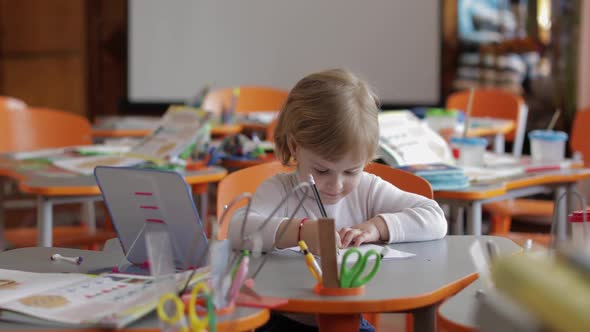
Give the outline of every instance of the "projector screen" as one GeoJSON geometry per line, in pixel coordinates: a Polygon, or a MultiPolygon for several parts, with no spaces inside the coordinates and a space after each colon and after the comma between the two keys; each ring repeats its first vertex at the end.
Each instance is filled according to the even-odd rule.
{"type": "Polygon", "coordinates": [[[438,104],[440,97],[440,52],[441,44],[440,1],[430,0],[173,0],[129,0],[129,16],[128,101],[132,103],[162,103],[187,100],[208,84],[214,88],[244,85],[258,85],[289,89],[306,74],[319,70],[340,67],[349,69],[368,81],[376,90],[384,105],[425,105],[438,104]]]}

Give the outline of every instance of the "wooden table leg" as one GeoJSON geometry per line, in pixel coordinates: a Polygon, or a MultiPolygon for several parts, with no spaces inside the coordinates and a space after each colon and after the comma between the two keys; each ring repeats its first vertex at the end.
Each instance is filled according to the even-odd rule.
{"type": "Polygon", "coordinates": [[[361,314],[318,314],[317,317],[319,329],[320,332],[348,332],[346,331],[354,332],[358,332],[360,324],[361,314]]]}

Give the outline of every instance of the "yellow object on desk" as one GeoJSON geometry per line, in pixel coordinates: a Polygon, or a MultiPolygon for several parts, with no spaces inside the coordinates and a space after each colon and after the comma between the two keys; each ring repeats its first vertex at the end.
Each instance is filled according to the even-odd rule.
{"type": "Polygon", "coordinates": [[[188,325],[184,314],[186,308],[184,303],[178,295],[170,292],[163,295],[160,299],[157,308],[157,312],[159,319],[170,327],[177,329],[181,332],[205,332],[210,326],[209,331],[216,331],[215,313],[210,295],[210,288],[202,282],[195,285],[191,292],[190,299],[188,305],[188,314],[189,320],[188,325]],[[196,309],[197,297],[202,294],[206,297],[207,317],[199,317],[196,309]],[[166,305],[170,300],[174,306],[174,312],[171,316],[166,310],[166,305]]]}
{"type": "Polygon", "coordinates": [[[318,283],[322,283],[322,272],[317,262],[313,256],[309,251],[305,241],[302,240],[298,242],[298,243],[305,256],[306,264],[309,270],[312,275],[318,282],[318,283]]]}

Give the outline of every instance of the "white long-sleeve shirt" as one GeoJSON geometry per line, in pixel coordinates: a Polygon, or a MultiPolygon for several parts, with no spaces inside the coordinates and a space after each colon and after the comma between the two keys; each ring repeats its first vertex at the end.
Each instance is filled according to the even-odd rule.
{"type": "MultiPolygon", "coordinates": [[[[403,191],[379,177],[369,173],[363,172],[358,186],[350,193],[335,204],[324,206],[328,217],[335,220],[336,230],[357,225],[376,216],[380,216],[384,219],[389,231],[389,243],[433,240],[445,237],[447,230],[447,223],[442,210],[435,201],[416,194],[403,191]]],[[[253,197],[244,235],[255,232],[281,201],[299,182],[297,174],[295,172],[278,174],[270,178],[260,185],[253,197]]],[[[274,240],[280,224],[293,213],[304,193],[300,189],[297,194],[290,197],[261,231],[263,251],[271,251],[274,247],[274,240]]],[[[307,194],[302,207],[294,217],[298,219],[304,218],[315,219],[321,218],[320,210],[310,188],[307,194]]],[[[236,211],[231,219],[228,236],[234,248],[238,248],[241,243],[241,230],[243,217],[246,211],[242,208],[236,211]]]]}

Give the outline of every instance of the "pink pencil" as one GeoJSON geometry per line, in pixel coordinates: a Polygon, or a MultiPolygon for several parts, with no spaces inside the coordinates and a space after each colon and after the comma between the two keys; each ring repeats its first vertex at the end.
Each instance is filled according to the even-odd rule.
{"type": "Polygon", "coordinates": [[[232,284],[227,295],[227,299],[229,303],[233,303],[237,297],[242,286],[247,277],[249,260],[249,256],[244,256],[242,259],[234,277],[232,284]]]}

